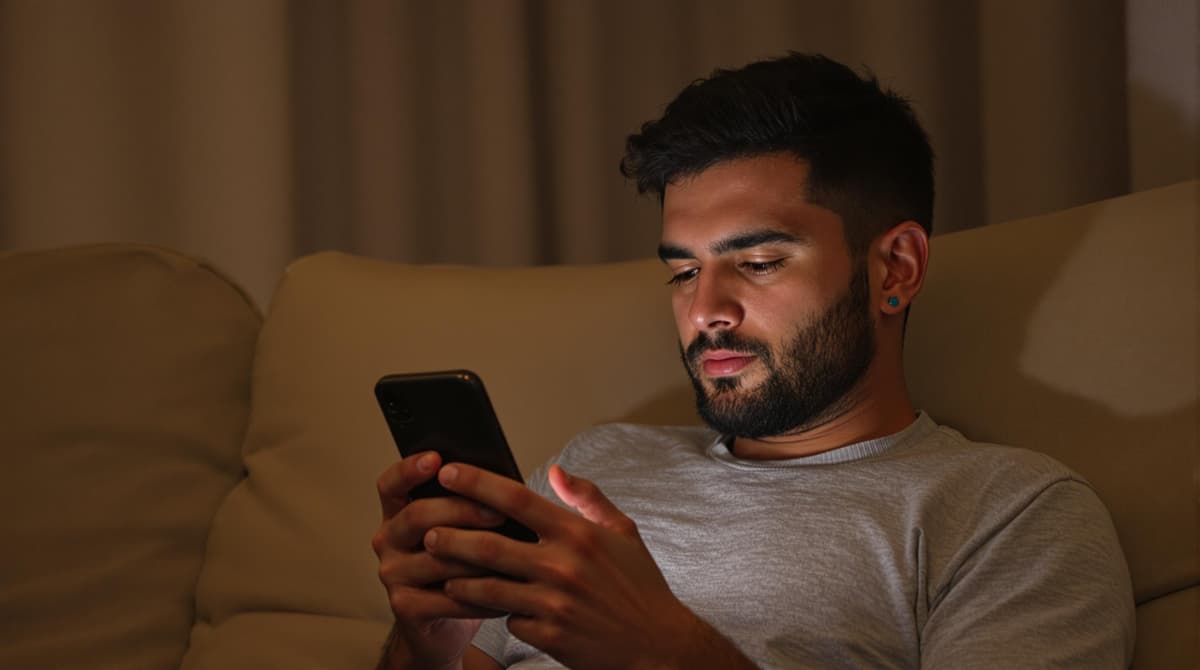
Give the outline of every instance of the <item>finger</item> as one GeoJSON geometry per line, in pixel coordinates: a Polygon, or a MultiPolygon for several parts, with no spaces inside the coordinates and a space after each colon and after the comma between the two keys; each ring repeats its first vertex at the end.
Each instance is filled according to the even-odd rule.
{"type": "Polygon", "coordinates": [[[477,501],[522,524],[540,536],[545,537],[574,515],[530,490],[521,483],[500,475],[463,463],[445,465],[438,473],[439,481],[443,487],[455,493],[477,501]]]}
{"type": "Polygon", "coordinates": [[[435,557],[424,551],[389,556],[379,562],[379,580],[387,587],[403,587],[426,588],[453,578],[486,576],[491,573],[485,569],[450,559],[435,557]]]}
{"type": "Polygon", "coordinates": [[[538,570],[538,545],[511,539],[495,532],[439,527],[431,530],[425,535],[424,546],[427,552],[438,558],[459,562],[517,578],[532,579],[538,570]]]}
{"type": "Polygon", "coordinates": [[[536,616],[554,606],[557,596],[543,586],[493,576],[485,577],[452,579],[446,582],[444,589],[445,594],[455,601],[465,606],[495,611],[501,611],[520,616],[536,616]]]}
{"type": "Polygon", "coordinates": [[[449,526],[469,528],[491,528],[503,525],[504,517],[493,510],[477,503],[457,496],[446,496],[414,500],[391,517],[381,523],[380,532],[385,546],[397,550],[406,551],[420,546],[425,533],[431,528],[438,526],[449,526]]]}
{"type": "Polygon", "coordinates": [[[425,622],[433,619],[446,618],[491,618],[503,616],[505,612],[476,606],[466,603],[459,602],[451,598],[441,589],[397,588],[389,592],[389,603],[395,617],[399,620],[409,622],[425,622]]]}
{"type": "Polygon", "coordinates": [[[548,472],[549,483],[561,500],[578,511],[585,519],[604,527],[628,535],[637,536],[636,525],[616,505],[612,503],[594,483],[586,479],[571,475],[557,465],[552,465],[548,472]]]}
{"type": "Polygon", "coordinates": [[[440,456],[435,452],[423,452],[405,458],[395,463],[384,471],[377,480],[377,487],[384,519],[393,516],[408,503],[411,490],[416,486],[432,478],[441,462],[440,456]]]}
{"type": "Polygon", "coordinates": [[[561,624],[554,620],[531,616],[514,614],[507,619],[506,626],[509,632],[516,638],[536,648],[544,650],[555,646],[569,646],[569,642],[564,645],[561,624]]]}

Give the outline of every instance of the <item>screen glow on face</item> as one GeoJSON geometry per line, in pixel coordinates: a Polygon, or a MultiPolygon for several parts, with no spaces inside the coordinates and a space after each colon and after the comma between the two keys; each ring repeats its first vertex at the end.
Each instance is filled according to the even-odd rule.
{"type": "Polygon", "coordinates": [[[777,353],[763,341],[740,336],[733,330],[717,330],[713,336],[701,331],[681,354],[695,391],[698,413],[707,424],[723,434],[737,437],[760,438],[783,434],[818,424],[826,417],[838,411],[841,402],[865,374],[874,356],[874,332],[869,311],[869,282],[865,264],[853,271],[849,286],[836,302],[808,323],[799,326],[777,353]],[[751,388],[744,388],[741,376],[711,377],[703,376],[701,358],[704,352],[718,349],[741,352],[756,356],[766,369],[766,379],[751,388]]]}

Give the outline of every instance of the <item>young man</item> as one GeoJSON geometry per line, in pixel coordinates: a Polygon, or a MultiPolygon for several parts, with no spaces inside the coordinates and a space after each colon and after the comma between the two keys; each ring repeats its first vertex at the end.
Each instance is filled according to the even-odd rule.
{"type": "Polygon", "coordinates": [[[1032,452],[969,442],[913,408],[904,383],[901,352],[906,309],[920,291],[926,270],[932,202],[932,151],[907,102],[824,57],[794,54],[695,82],[629,142],[622,170],[663,202],[661,257],[669,269],[681,349],[707,429],[607,426],[582,434],[526,487],[466,465],[442,465],[434,453],[405,458],[380,476],[379,489],[385,517],[374,542],[397,622],[382,667],[439,668],[801,668],[1126,667],[1131,656],[1134,625],[1130,580],[1108,514],[1086,482],[1053,460],[1032,452]],[[486,531],[506,515],[538,532],[540,543],[520,543],[486,531]],[[460,497],[409,501],[408,490],[434,476],[460,497]]]}

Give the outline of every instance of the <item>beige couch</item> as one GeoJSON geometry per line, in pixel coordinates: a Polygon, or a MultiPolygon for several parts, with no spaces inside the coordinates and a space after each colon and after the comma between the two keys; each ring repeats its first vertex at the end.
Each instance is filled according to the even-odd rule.
{"type": "MultiPolygon", "coordinates": [[[[0,668],[367,668],[374,662],[390,620],[369,542],[378,518],[374,478],[396,456],[370,391],[379,375],[398,371],[466,367],[483,374],[523,469],[528,471],[579,429],[602,421],[693,422],[690,393],[679,364],[661,270],[656,261],[579,267],[495,269],[396,265],[329,252],[304,259],[288,269],[265,319],[234,285],[209,266],[168,251],[136,246],[101,246],[0,256],[0,539],[0,668]]],[[[912,311],[906,356],[909,375],[920,406],[975,438],[1029,446],[1052,454],[1090,478],[1111,510],[1132,570],[1138,605],[1137,668],[1197,668],[1198,553],[1197,540],[1197,182],[1191,182],[1028,220],[935,238],[928,288],[912,311]]]]}

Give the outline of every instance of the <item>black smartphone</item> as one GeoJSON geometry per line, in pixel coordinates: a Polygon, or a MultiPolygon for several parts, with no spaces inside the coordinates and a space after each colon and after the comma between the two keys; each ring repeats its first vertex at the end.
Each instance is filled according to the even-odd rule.
{"type": "MultiPolygon", "coordinates": [[[[445,463],[462,462],[494,472],[523,483],[520,472],[505,439],[498,420],[479,376],[468,370],[444,371],[386,375],[375,384],[375,394],[396,446],[404,457],[424,451],[437,451],[445,463]]],[[[496,531],[517,540],[536,542],[538,538],[534,531],[508,518],[496,531]]],[[[435,478],[414,488],[410,495],[417,498],[451,495],[435,478]]]]}

